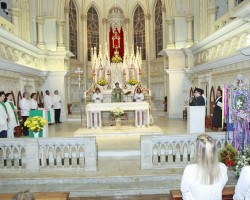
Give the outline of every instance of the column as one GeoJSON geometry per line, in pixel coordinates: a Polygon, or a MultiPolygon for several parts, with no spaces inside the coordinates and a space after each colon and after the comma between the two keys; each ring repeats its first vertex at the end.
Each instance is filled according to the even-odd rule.
{"type": "Polygon", "coordinates": [[[57,30],[58,34],[57,49],[59,51],[65,51],[64,36],[63,38],[64,32],[65,21],[63,20],[57,20],[57,30]]]}
{"type": "Polygon", "coordinates": [[[44,39],[43,28],[44,22],[44,18],[42,17],[38,17],[36,18],[37,24],[37,30],[38,42],[37,47],[39,47],[41,49],[45,49],[44,39]]]}
{"type": "Polygon", "coordinates": [[[150,66],[151,52],[151,48],[149,48],[150,46],[150,36],[149,38],[150,32],[150,18],[151,18],[150,14],[146,14],[145,16],[146,22],[146,52],[147,66],[147,70],[148,74],[147,72],[148,80],[148,89],[152,88],[151,87],[151,71],[150,66]]]}
{"type": "Polygon", "coordinates": [[[86,14],[82,14],[81,16],[82,24],[83,34],[86,34],[83,38],[83,82],[84,88],[85,90],[89,89],[87,87],[87,70],[88,54],[87,56],[88,52],[87,39],[87,16],[86,14]]]}
{"type": "Polygon", "coordinates": [[[107,22],[108,22],[107,18],[103,18],[102,20],[103,26],[103,33],[104,37],[103,38],[103,42],[102,46],[104,49],[105,52],[106,43],[108,43],[109,42],[108,37],[109,34],[106,34],[110,32],[107,30],[107,22]]]}
{"type": "Polygon", "coordinates": [[[167,20],[168,30],[168,43],[167,48],[170,49],[174,49],[174,45],[173,34],[173,26],[174,20],[172,18],[168,18],[167,20]]]}
{"type": "Polygon", "coordinates": [[[188,27],[187,35],[186,48],[187,48],[193,45],[193,17],[192,15],[188,15],[187,17],[186,15],[187,29],[188,27]]]}
{"type": "Polygon", "coordinates": [[[166,11],[165,4],[163,4],[162,9],[162,20],[163,34],[163,50],[165,48],[166,42],[166,25],[165,21],[166,15],[166,11]]]}
{"type": "Polygon", "coordinates": [[[228,0],[228,12],[230,13],[232,10],[236,5],[236,0],[228,0]]]}
{"type": "Polygon", "coordinates": [[[211,33],[215,32],[215,27],[214,23],[216,18],[216,14],[218,10],[216,7],[212,7],[214,8],[209,8],[208,10],[208,14],[209,16],[208,17],[210,26],[209,24],[208,29],[209,34],[213,34],[211,33]]]}
{"type": "Polygon", "coordinates": [[[21,10],[17,8],[13,8],[11,9],[10,10],[10,14],[12,18],[12,22],[16,27],[14,31],[15,34],[19,36],[19,28],[20,30],[19,24],[21,12],[21,10]]]}
{"type": "Polygon", "coordinates": [[[129,27],[130,19],[129,18],[125,18],[125,23],[124,38],[124,44],[127,43],[127,47],[128,49],[127,50],[129,51],[129,48],[128,47],[130,46],[129,33],[129,27]]]}

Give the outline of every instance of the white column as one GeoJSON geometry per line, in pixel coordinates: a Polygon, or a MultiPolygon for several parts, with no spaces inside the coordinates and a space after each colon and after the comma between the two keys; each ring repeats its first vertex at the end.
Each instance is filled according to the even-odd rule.
{"type": "Polygon", "coordinates": [[[37,47],[42,48],[40,49],[45,49],[44,38],[44,32],[43,34],[44,29],[43,31],[44,25],[44,18],[42,17],[37,17],[36,19],[37,23],[37,27],[38,41],[37,47]]]}
{"type": "Polygon", "coordinates": [[[103,26],[103,39],[102,46],[104,49],[106,45],[106,41],[108,44],[108,35],[109,31],[107,29],[107,22],[108,22],[107,18],[103,18],[102,20],[103,26]]]}
{"type": "Polygon", "coordinates": [[[151,18],[150,14],[146,14],[145,16],[146,20],[146,51],[147,67],[147,75],[148,85],[148,89],[152,88],[151,87],[151,71],[150,66],[151,68],[150,64],[151,56],[150,39],[150,18],[151,18]]]}
{"type": "Polygon", "coordinates": [[[65,21],[63,20],[57,20],[57,32],[58,30],[57,39],[58,37],[57,46],[57,50],[60,51],[65,51],[64,36],[63,38],[64,32],[65,21]]]}
{"type": "Polygon", "coordinates": [[[208,28],[209,34],[213,34],[211,33],[215,32],[215,27],[214,23],[216,18],[216,14],[218,10],[217,9],[216,7],[212,8],[209,8],[208,11],[209,16],[208,17],[209,21],[209,25],[208,28]]]}
{"type": "Polygon", "coordinates": [[[12,18],[12,22],[16,27],[14,33],[19,36],[20,30],[20,26],[19,22],[20,20],[21,10],[17,8],[14,8],[10,9],[10,14],[12,18]]]}
{"type": "Polygon", "coordinates": [[[186,15],[187,29],[188,27],[187,35],[186,48],[187,48],[193,45],[193,17],[192,15],[188,15],[187,17],[186,15]]]}
{"type": "Polygon", "coordinates": [[[174,20],[172,18],[168,18],[170,19],[167,19],[168,29],[168,43],[167,48],[170,49],[174,49],[174,41],[173,32],[173,28],[174,20]]]}
{"type": "Polygon", "coordinates": [[[87,87],[87,70],[88,54],[87,37],[87,15],[83,14],[81,16],[82,23],[82,27],[83,31],[82,33],[85,34],[83,38],[83,50],[82,48],[83,54],[83,86],[85,90],[89,89],[87,87]]]}
{"type": "Polygon", "coordinates": [[[124,38],[124,42],[128,43],[127,44],[127,47],[129,51],[130,42],[129,37],[129,27],[130,19],[129,18],[125,18],[125,27],[124,38]]]}

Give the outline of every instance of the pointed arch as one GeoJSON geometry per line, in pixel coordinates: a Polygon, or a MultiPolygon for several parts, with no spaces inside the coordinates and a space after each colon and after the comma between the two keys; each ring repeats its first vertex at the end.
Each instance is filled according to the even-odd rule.
{"type": "Polygon", "coordinates": [[[146,41],[145,32],[146,34],[145,25],[145,15],[143,10],[141,6],[139,5],[137,5],[135,9],[135,11],[133,16],[133,20],[134,38],[134,52],[136,52],[137,46],[140,48],[141,48],[141,53],[143,61],[144,60],[146,60],[146,41]]]}
{"type": "Polygon", "coordinates": [[[96,47],[97,47],[98,50],[99,44],[99,18],[98,13],[94,5],[93,5],[88,9],[87,16],[87,35],[88,53],[88,61],[91,61],[91,48],[96,47]]]}
{"type": "Polygon", "coordinates": [[[74,54],[74,59],[78,59],[78,19],[77,14],[78,16],[77,9],[76,5],[74,1],[75,0],[70,0],[69,3],[69,47],[70,51],[74,54]]]}
{"type": "Polygon", "coordinates": [[[163,30],[162,13],[162,2],[161,0],[157,0],[156,2],[155,9],[155,13],[154,11],[155,17],[155,48],[156,58],[161,56],[158,55],[158,54],[163,48],[163,30]]]}

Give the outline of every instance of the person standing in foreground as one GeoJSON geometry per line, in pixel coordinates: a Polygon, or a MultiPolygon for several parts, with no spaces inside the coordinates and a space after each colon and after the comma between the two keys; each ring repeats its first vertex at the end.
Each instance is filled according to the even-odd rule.
{"type": "Polygon", "coordinates": [[[50,95],[50,93],[47,89],[45,93],[46,93],[46,94],[44,98],[44,108],[48,111],[50,111],[51,121],[52,122],[48,124],[50,125],[54,124],[55,119],[54,116],[54,106],[53,99],[50,95]]]}
{"type": "Polygon", "coordinates": [[[93,102],[96,103],[102,103],[103,99],[103,95],[101,93],[99,88],[97,87],[95,90],[95,92],[92,97],[93,102]]]}
{"type": "Polygon", "coordinates": [[[53,102],[54,106],[55,118],[55,123],[63,123],[60,121],[61,105],[61,97],[58,92],[58,90],[56,90],[54,91],[53,102]]]}
{"type": "Polygon", "coordinates": [[[37,110],[38,109],[37,94],[36,93],[32,93],[30,97],[31,98],[30,102],[31,110],[37,110]]]}
{"type": "Polygon", "coordinates": [[[241,171],[240,176],[237,183],[235,187],[235,193],[233,197],[234,200],[250,200],[250,166],[244,166],[241,171]]]}
{"type": "Polygon", "coordinates": [[[7,138],[8,120],[8,113],[5,103],[4,105],[5,95],[4,91],[1,91],[0,94],[0,138],[7,138]]]}
{"type": "Polygon", "coordinates": [[[6,95],[7,101],[5,103],[9,116],[8,126],[8,130],[7,132],[8,138],[14,138],[14,128],[17,126],[19,126],[19,123],[17,113],[18,111],[16,107],[13,102],[13,97],[11,93],[7,93],[6,95]]]}
{"type": "Polygon", "coordinates": [[[20,104],[21,111],[21,115],[23,120],[23,135],[28,136],[29,134],[28,128],[25,125],[24,127],[25,122],[29,116],[30,107],[29,94],[28,92],[24,92],[23,95],[23,97],[20,104]]]}
{"type": "Polygon", "coordinates": [[[139,87],[138,89],[137,87],[136,92],[134,95],[134,97],[133,97],[135,102],[142,102],[144,99],[144,95],[139,87]]]}
{"type": "Polygon", "coordinates": [[[194,96],[192,100],[189,105],[190,106],[205,106],[205,101],[203,96],[202,95],[202,89],[198,88],[195,88],[194,92],[194,96]]]}
{"type": "Polygon", "coordinates": [[[197,137],[196,143],[196,153],[197,163],[189,165],[185,168],[181,183],[181,188],[182,196],[183,200],[222,200],[222,191],[228,179],[227,172],[227,167],[223,163],[219,163],[218,160],[216,141],[210,136],[204,134],[197,137]]]}
{"type": "Polygon", "coordinates": [[[216,98],[214,108],[213,114],[213,118],[212,123],[213,127],[218,128],[218,130],[221,130],[222,126],[222,91],[220,90],[219,89],[216,93],[216,98]]]}

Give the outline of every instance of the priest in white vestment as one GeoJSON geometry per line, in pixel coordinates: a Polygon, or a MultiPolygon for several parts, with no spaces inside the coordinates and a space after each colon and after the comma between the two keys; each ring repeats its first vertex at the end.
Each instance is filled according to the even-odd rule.
{"type": "Polygon", "coordinates": [[[44,108],[48,111],[50,111],[51,121],[50,126],[52,123],[53,125],[55,120],[54,117],[54,104],[52,96],[50,96],[50,93],[47,89],[45,93],[46,93],[46,94],[44,98],[44,108]]]}
{"type": "Polygon", "coordinates": [[[20,104],[21,111],[21,115],[23,120],[23,135],[28,136],[29,134],[28,128],[25,126],[24,125],[25,122],[29,116],[30,106],[29,94],[28,92],[24,92],[23,95],[23,97],[20,104]]]}

